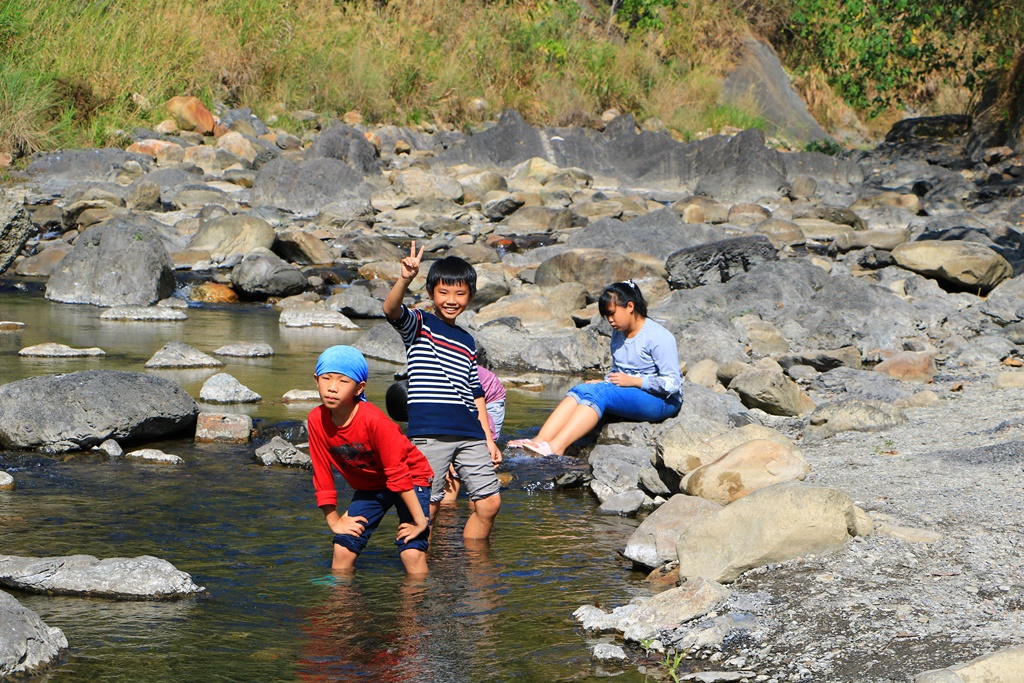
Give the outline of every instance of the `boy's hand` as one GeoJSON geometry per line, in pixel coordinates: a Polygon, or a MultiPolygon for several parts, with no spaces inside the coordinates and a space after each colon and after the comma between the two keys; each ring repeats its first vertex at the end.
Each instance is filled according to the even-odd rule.
{"type": "Polygon", "coordinates": [[[396,539],[398,541],[407,543],[413,540],[425,531],[428,526],[428,522],[425,518],[421,523],[412,522],[400,523],[398,527],[398,533],[396,539]]]}
{"type": "Polygon", "coordinates": [[[414,279],[419,272],[420,265],[424,251],[425,245],[421,246],[417,254],[415,241],[414,239],[411,243],[409,255],[401,260],[401,277],[410,282],[414,279]]]}
{"type": "Polygon", "coordinates": [[[488,449],[493,467],[497,470],[503,459],[502,453],[500,449],[494,441],[488,439],[488,449]]]}
{"type": "Polygon", "coordinates": [[[332,525],[332,530],[335,534],[352,536],[357,537],[361,536],[367,522],[366,518],[362,516],[350,516],[346,513],[339,518],[336,524],[332,525]]]}

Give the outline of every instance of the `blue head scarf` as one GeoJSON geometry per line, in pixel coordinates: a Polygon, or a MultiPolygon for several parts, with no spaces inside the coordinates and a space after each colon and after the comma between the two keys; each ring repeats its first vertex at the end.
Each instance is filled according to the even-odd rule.
{"type": "MultiPolygon", "coordinates": [[[[344,375],[357,382],[366,382],[368,377],[368,365],[361,352],[351,346],[337,345],[327,349],[319,356],[315,372],[317,376],[330,373],[336,373],[344,375]]],[[[360,393],[359,401],[367,401],[365,393],[360,393]]]]}

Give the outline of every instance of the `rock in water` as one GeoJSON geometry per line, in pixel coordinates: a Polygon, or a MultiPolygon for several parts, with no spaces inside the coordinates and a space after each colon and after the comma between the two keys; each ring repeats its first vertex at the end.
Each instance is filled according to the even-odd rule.
{"type": "Polygon", "coordinates": [[[70,374],[35,377],[0,386],[0,446],[16,449],[44,449],[56,452],[85,449],[109,439],[143,441],[169,437],[193,429],[198,411],[197,403],[175,382],[139,373],[105,370],[89,370],[70,374]]]}
{"type": "Polygon", "coordinates": [[[35,613],[21,605],[15,598],[7,593],[0,591],[0,674],[0,680],[11,680],[38,675],[51,665],[68,646],[67,638],[59,628],[47,626],[35,613]]]}
{"type": "Polygon", "coordinates": [[[113,219],[105,224],[94,226],[80,236],[70,254],[62,260],[47,284],[46,298],[65,303],[81,303],[102,306],[129,305],[150,305],[173,294],[175,286],[172,262],[159,236],[145,224],[133,222],[131,217],[113,219]]]}
{"type": "Polygon", "coordinates": [[[100,560],[90,555],[76,555],[60,557],[40,558],[0,555],[0,585],[35,593],[134,599],[162,599],[182,597],[206,590],[194,582],[189,574],[179,571],[170,562],[151,556],[143,556],[132,558],[111,558],[100,560]]]}

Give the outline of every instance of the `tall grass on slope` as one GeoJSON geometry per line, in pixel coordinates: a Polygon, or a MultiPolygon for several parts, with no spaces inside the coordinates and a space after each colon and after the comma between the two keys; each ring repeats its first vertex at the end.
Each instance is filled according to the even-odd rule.
{"type": "Polygon", "coordinates": [[[724,116],[717,102],[717,83],[743,25],[727,0],[694,0],[651,9],[660,15],[660,29],[614,27],[573,0],[524,0],[501,2],[478,0],[412,0],[381,5],[367,0],[218,0],[2,0],[0,14],[0,148],[21,152],[60,145],[105,144],[117,139],[118,131],[162,119],[162,103],[176,94],[196,94],[210,104],[217,99],[229,106],[251,106],[261,116],[303,108],[333,114],[357,108],[368,122],[405,124],[428,120],[462,127],[511,106],[535,123],[585,123],[611,107],[643,119],[657,118],[684,137],[724,116]],[[481,99],[488,105],[482,113],[474,103],[481,99]]]}

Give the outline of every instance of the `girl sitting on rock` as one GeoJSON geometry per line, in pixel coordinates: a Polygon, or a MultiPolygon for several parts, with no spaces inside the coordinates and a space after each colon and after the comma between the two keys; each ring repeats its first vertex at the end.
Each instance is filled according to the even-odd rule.
{"type": "Polygon", "coordinates": [[[611,284],[603,290],[598,303],[600,314],[608,320],[613,330],[611,340],[612,368],[603,380],[593,380],[573,387],[548,418],[535,438],[510,441],[508,446],[523,448],[539,455],[563,454],[570,445],[596,427],[605,413],[626,421],[660,422],[679,413],[683,394],[677,347],[674,336],[662,326],[647,317],[647,305],[638,287],[632,280],[611,284]]]}

